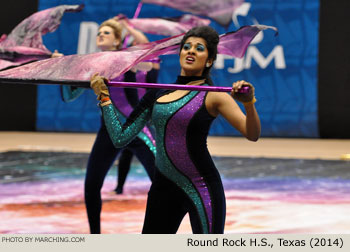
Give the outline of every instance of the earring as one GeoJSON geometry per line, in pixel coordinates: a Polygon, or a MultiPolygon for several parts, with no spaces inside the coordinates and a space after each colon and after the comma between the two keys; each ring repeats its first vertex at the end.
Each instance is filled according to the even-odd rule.
{"type": "Polygon", "coordinates": [[[208,61],[206,64],[206,68],[207,66],[209,68],[211,65],[208,61]]]}
{"type": "Polygon", "coordinates": [[[117,46],[117,42],[114,41],[113,44],[113,46],[117,46]]]}

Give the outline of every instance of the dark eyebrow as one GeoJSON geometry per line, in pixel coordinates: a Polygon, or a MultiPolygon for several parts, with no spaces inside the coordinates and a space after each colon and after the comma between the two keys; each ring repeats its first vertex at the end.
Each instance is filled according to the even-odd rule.
{"type": "MultiPolygon", "coordinates": [[[[194,45],[201,45],[205,46],[205,44],[198,42],[194,45]]],[[[191,44],[191,45],[194,43],[190,42],[186,42],[183,44],[191,44]]]]}

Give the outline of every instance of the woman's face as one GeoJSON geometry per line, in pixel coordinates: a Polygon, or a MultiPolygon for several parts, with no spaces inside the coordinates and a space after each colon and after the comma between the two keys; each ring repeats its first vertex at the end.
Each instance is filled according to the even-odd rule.
{"type": "Polygon", "coordinates": [[[109,26],[104,26],[99,29],[96,39],[96,44],[99,49],[103,51],[115,50],[117,49],[119,44],[120,44],[120,41],[115,37],[113,28],[112,28],[109,26]]]}
{"type": "Polygon", "coordinates": [[[185,42],[180,54],[181,76],[201,76],[205,67],[207,62],[211,65],[213,60],[208,59],[208,52],[205,40],[199,37],[189,37],[185,42]]]}

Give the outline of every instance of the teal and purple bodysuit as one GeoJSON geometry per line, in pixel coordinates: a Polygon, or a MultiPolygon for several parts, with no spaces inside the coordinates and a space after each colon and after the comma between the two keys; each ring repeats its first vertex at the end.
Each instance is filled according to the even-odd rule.
{"type": "MultiPolygon", "coordinates": [[[[101,223],[100,218],[102,206],[101,191],[105,178],[109,170],[112,166],[119,153],[123,150],[127,150],[137,157],[144,167],[151,180],[153,179],[155,167],[155,152],[154,139],[148,127],[142,129],[135,139],[127,146],[123,149],[119,148],[115,148],[110,138],[104,123],[102,123],[98,132],[89,157],[87,167],[84,185],[84,192],[86,209],[91,233],[101,233],[101,223]]],[[[115,105],[122,120],[127,117],[139,101],[136,89],[130,89],[114,88],[110,90],[111,96],[116,99],[115,105]]],[[[62,95],[65,101],[71,101],[82,93],[83,89],[76,89],[66,86],[62,87],[62,95]]],[[[135,73],[130,71],[119,77],[118,81],[136,82],[135,73]]],[[[119,164],[119,170],[123,170],[128,169],[129,163],[123,162],[124,167],[119,164]]]]}
{"type": "MultiPolygon", "coordinates": [[[[162,103],[156,100],[171,91],[157,90],[149,90],[123,126],[118,119],[118,111],[111,105],[102,107],[103,115],[107,129],[115,146],[120,147],[126,144],[135,137],[150,119],[156,130],[156,173],[148,197],[143,233],[176,233],[185,214],[189,213],[193,233],[223,233],[225,220],[225,197],[221,179],[208,151],[206,141],[210,125],[215,118],[208,113],[205,106],[206,92],[191,91],[184,96],[174,101],[162,103]]],[[[185,84],[191,81],[198,80],[199,77],[187,77],[179,76],[176,83],[185,84]]]]}

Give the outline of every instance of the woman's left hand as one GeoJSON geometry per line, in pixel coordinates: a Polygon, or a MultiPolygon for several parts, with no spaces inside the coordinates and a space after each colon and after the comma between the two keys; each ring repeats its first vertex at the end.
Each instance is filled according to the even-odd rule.
{"type": "Polygon", "coordinates": [[[56,58],[64,56],[64,54],[60,53],[56,50],[55,49],[54,53],[51,54],[51,58],[56,58]]]}
{"type": "Polygon", "coordinates": [[[242,103],[247,103],[253,101],[254,97],[254,88],[252,84],[243,80],[239,80],[241,81],[234,82],[232,86],[231,96],[236,100],[242,103]],[[247,92],[240,92],[240,89],[244,86],[249,86],[249,91],[247,92]]]}

